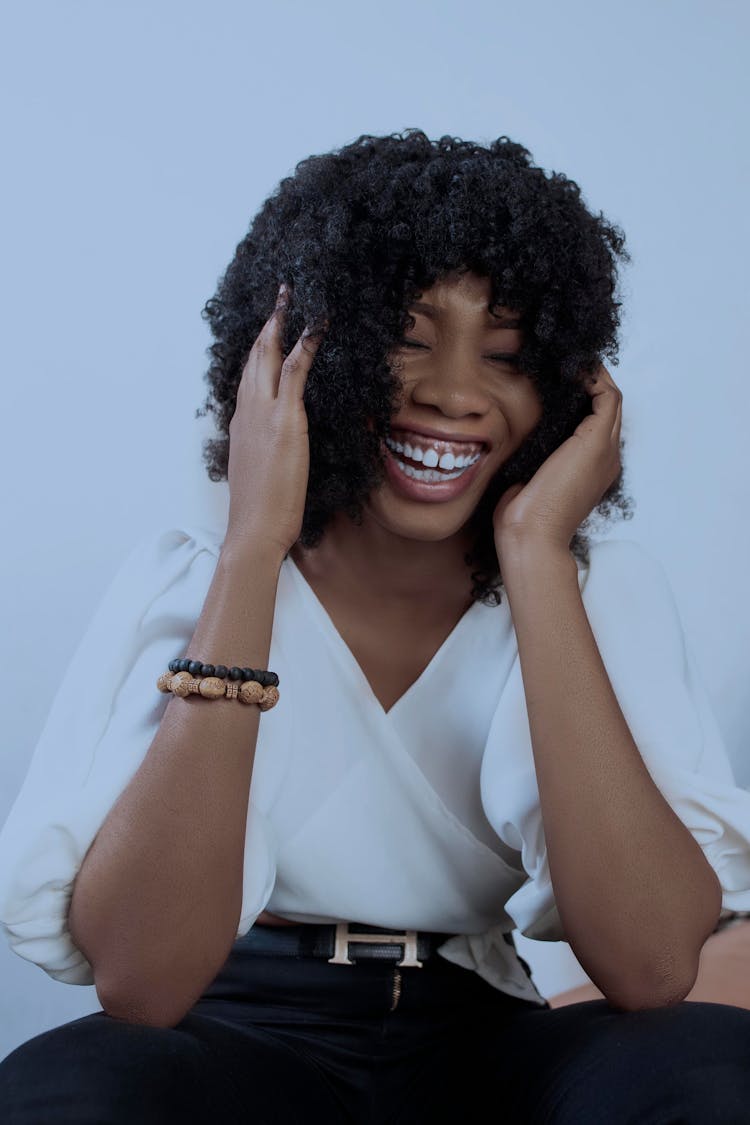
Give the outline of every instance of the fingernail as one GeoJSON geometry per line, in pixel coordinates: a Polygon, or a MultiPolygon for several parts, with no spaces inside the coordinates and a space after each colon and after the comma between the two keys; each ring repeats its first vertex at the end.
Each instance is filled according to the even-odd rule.
{"type": "Polygon", "coordinates": [[[286,293],[288,288],[286,283],[282,282],[279,288],[278,297],[283,297],[286,293]]]}

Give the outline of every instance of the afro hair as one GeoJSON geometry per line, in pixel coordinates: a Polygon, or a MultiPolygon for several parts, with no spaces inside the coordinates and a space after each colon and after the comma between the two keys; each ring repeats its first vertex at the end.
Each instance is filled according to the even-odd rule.
{"type": "MultiPolygon", "coordinates": [[[[398,363],[389,357],[413,322],[407,310],[419,294],[447,274],[469,270],[491,280],[491,307],[502,305],[520,311],[522,335],[519,365],[540,393],[544,416],[493,477],[468,522],[473,548],[464,556],[473,581],[472,599],[499,605],[502,579],[492,526],[493,509],[510,483],[525,483],[593,408],[582,381],[605,357],[616,366],[619,323],[617,260],[630,261],[621,229],[587,210],[575,181],[533,165],[529,150],[503,135],[486,146],[446,135],[433,142],[419,129],[383,136],[365,135],[335,151],[302,159],[262,205],[203,312],[215,341],[207,350],[213,358],[204,379],[211,389],[196,418],[212,411],[220,437],[204,440],[203,459],[211,481],[228,480],[229,429],[243,368],[253,343],[274,308],[282,280],[292,287],[281,344],[288,355],[306,324],[315,332],[328,323],[303,390],[310,439],[310,472],[299,543],[305,548],[317,547],[333,514],[341,510],[361,525],[364,501],[386,476],[382,442],[399,407],[402,388],[398,363]]],[[[586,532],[595,513],[607,519],[617,507],[623,519],[632,519],[631,499],[623,494],[623,469],[570,541],[571,553],[588,566],[590,539],[586,532]]]]}

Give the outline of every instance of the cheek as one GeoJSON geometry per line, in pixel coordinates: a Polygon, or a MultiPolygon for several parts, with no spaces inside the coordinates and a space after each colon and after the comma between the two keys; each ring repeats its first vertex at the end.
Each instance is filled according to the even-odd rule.
{"type": "Polygon", "coordinates": [[[520,432],[527,433],[540,422],[545,412],[544,400],[540,389],[530,380],[525,380],[519,391],[518,399],[516,403],[515,420],[514,428],[520,432]]]}

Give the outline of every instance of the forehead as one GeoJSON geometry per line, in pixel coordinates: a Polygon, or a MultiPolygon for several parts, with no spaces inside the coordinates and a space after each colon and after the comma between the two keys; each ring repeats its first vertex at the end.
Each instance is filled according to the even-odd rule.
{"type": "Polygon", "coordinates": [[[456,312],[484,317],[490,327],[520,328],[521,311],[498,303],[491,307],[492,287],[490,278],[467,271],[460,273],[456,272],[441,278],[431,286],[423,289],[409,306],[409,310],[437,319],[442,315],[456,312]]]}

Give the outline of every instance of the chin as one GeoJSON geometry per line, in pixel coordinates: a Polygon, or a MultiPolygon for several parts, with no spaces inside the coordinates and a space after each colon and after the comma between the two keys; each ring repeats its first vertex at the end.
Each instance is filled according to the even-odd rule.
{"type": "Polygon", "coordinates": [[[397,513],[390,503],[377,502],[369,505],[370,514],[380,525],[391,533],[405,539],[426,542],[439,542],[452,538],[465,529],[475,510],[476,505],[461,513],[454,512],[449,518],[445,506],[434,504],[414,505],[413,512],[407,514],[402,510],[397,513]]]}

